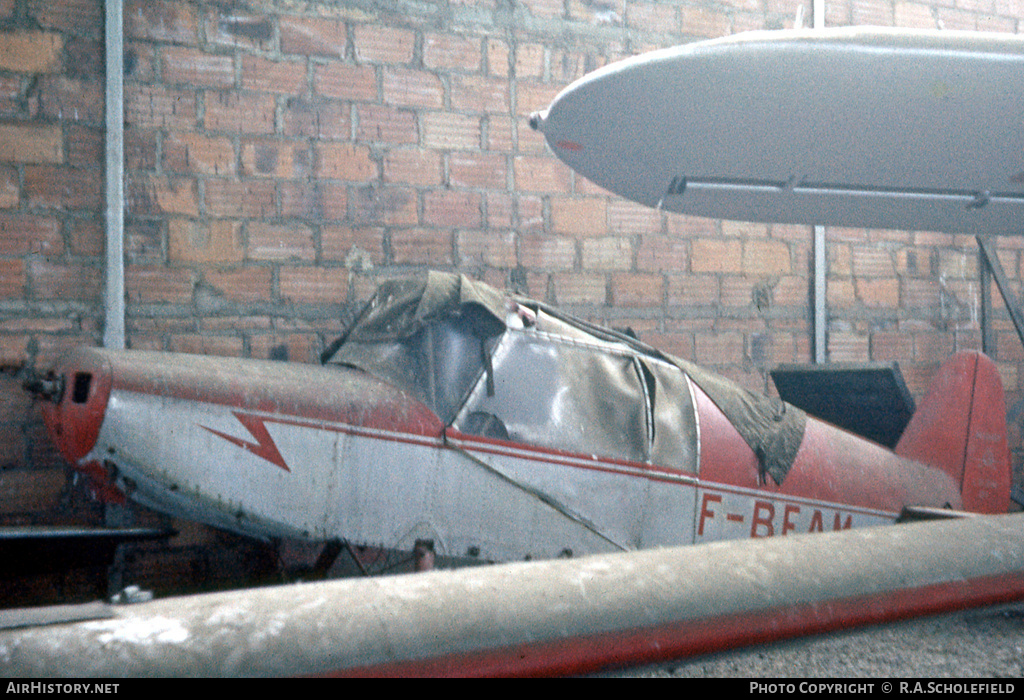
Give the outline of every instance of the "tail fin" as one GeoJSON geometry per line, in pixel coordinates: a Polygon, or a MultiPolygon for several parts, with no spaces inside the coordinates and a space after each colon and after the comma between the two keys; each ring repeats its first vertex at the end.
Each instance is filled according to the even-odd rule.
{"type": "Polygon", "coordinates": [[[994,363],[986,356],[977,352],[963,352],[955,355],[942,366],[932,382],[926,396],[913,416],[896,447],[896,453],[903,457],[937,467],[948,473],[960,485],[964,510],[986,513],[1006,513],[1010,506],[1011,464],[1006,434],[1006,410],[1002,384],[994,363]]]}

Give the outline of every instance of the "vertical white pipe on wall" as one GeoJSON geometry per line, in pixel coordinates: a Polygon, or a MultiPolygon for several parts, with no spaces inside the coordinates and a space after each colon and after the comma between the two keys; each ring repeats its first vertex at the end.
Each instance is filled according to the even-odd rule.
{"type": "Polygon", "coordinates": [[[123,13],[122,0],[106,0],[105,4],[106,156],[106,243],[104,347],[118,349],[125,348],[124,242],[124,205],[123,76],[123,13]]]}
{"type": "MultiPolygon", "coordinates": [[[[814,316],[813,321],[813,362],[818,364],[826,362],[827,307],[826,302],[826,282],[827,262],[824,226],[813,226],[813,256],[814,260],[813,283],[814,316]]],[[[824,27],[824,0],[812,0],[812,20],[814,29],[820,29],[824,27]]]]}

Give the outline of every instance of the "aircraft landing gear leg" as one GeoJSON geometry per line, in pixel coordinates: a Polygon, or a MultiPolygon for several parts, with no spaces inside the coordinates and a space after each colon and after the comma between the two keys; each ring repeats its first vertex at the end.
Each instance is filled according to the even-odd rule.
{"type": "Polygon", "coordinates": [[[415,572],[429,571],[434,569],[435,558],[434,545],[433,540],[426,540],[422,539],[415,542],[413,553],[415,562],[415,572]]]}

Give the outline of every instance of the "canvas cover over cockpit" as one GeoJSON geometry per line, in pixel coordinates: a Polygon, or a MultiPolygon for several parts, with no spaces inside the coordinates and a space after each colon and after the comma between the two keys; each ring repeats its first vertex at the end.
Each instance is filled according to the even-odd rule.
{"type": "MultiPolygon", "coordinates": [[[[559,352],[558,363],[537,363],[519,368],[525,380],[539,386],[557,378],[536,376],[540,373],[571,375],[596,372],[602,374],[587,390],[572,394],[573,411],[580,414],[606,414],[605,419],[591,421],[609,434],[584,433],[590,446],[625,445],[644,439],[643,422],[628,414],[607,418],[615,406],[614,392],[645,391],[651,395],[655,386],[678,392],[678,383],[647,376],[637,383],[638,389],[625,388],[623,364],[614,358],[628,355],[650,358],[640,373],[647,375],[658,363],[666,362],[679,368],[719,407],[759,458],[763,472],[781,485],[802,441],[806,417],[802,411],[775,398],[754,394],[728,380],[687,361],[663,353],[627,335],[572,318],[540,302],[509,295],[464,275],[432,272],[425,277],[385,281],[346,332],[324,352],[323,363],[357,368],[412,394],[431,407],[447,425],[455,420],[475,386],[479,394],[483,376],[487,394],[494,393],[491,377],[494,351],[523,343],[511,339],[501,343],[506,331],[518,331],[525,326],[553,337],[605,350],[606,359],[567,350],[559,352]]],[[[662,436],[663,450],[676,448],[662,436]]],[[[475,419],[462,415],[462,420],[468,423],[475,419]]],[[[565,381],[567,391],[574,383],[565,381]]]]}

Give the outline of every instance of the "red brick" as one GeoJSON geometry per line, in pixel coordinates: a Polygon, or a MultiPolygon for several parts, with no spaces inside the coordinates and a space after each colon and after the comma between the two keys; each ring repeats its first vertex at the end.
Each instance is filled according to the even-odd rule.
{"type": "Polygon", "coordinates": [[[170,351],[174,352],[200,355],[229,357],[241,357],[243,353],[243,341],[241,337],[233,336],[220,336],[205,333],[201,334],[176,334],[171,336],[170,343],[170,351]]]}
{"type": "Polygon", "coordinates": [[[69,122],[64,125],[68,146],[66,150],[65,162],[70,165],[81,167],[93,167],[98,163],[103,162],[105,156],[104,143],[104,134],[102,130],[77,123],[69,122]]]}
{"type": "Polygon", "coordinates": [[[205,101],[206,110],[204,120],[205,128],[212,131],[218,131],[244,133],[273,133],[275,126],[275,101],[273,96],[260,94],[241,94],[233,92],[221,92],[207,91],[205,101]]]}
{"type": "Polygon", "coordinates": [[[560,161],[550,156],[517,156],[513,162],[516,189],[521,192],[566,193],[571,192],[572,171],[560,161]]]}
{"type": "Polygon", "coordinates": [[[232,301],[247,302],[267,301],[271,299],[271,291],[272,273],[270,267],[243,267],[224,270],[214,269],[207,269],[204,273],[205,280],[219,294],[232,301]]]}
{"type": "Polygon", "coordinates": [[[59,72],[61,65],[61,55],[64,44],[62,37],[59,33],[31,31],[17,31],[13,32],[0,32],[0,70],[30,73],[42,73],[59,72]]]}
{"type": "Polygon", "coordinates": [[[738,332],[710,333],[694,333],[694,358],[696,362],[712,365],[742,365],[744,357],[745,341],[743,333],[738,332]]]}
{"type": "Polygon", "coordinates": [[[198,25],[194,7],[174,0],[134,0],[125,4],[124,15],[127,35],[136,38],[196,45],[198,25]]]}
{"type": "Polygon", "coordinates": [[[0,259],[0,298],[9,299],[24,299],[26,290],[27,278],[24,261],[19,259],[9,260],[0,259]]]}
{"type": "Polygon", "coordinates": [[[316,252],[312,233],[310,229],[301,225],[270,224],[262,222],[250,222],[247,227],[248,239],[248,258],[258,260],[302,260],[311,261],[315,258],[316,252]]]}
{"type": "MultiPolygon", "coordinates": [[[[126,259],[133,264],[152,264],[164,262],[165,258],[165,238],[162,222],[151,219],[131,218],[125,222],[125,249],[126,259]]],[[[101,233],[99,239],[96,244],[100,250],[94,254],[102,254],[105,236],[101,233]]]]}
{"type": "Polygon", "coordinates": [[[26,166],[24,170],[24,191],[31,206],[70,209],[84,209],[99,210],[102,200],[102,176],[98,170],[71,168],[59,166],[40,165],[38,166],[26,166]]]}
{"type": "Polygon", "coordinates": [[[515,204],[518,221],[518,230],[522,232],[543,232],[545,227],[544,200],[540,196],[522,195],[515,195],[515,204]]]}
{"type": "Polygon", "coordinates": [[[529,11],[531,15],[541,18],[556,18],[564,16],[564,9],[562,0],[522,0],[521,4],[529,11]]]}
{"type": "Polygon", "coordinates": [[[550,203],[552,228],[554,232],[582,236],[601,236],[607,234],[607,201],[602,198],[578,198],[556,197],[552,196],[550,203]]]}
{"type": "Polygon", "coordinates": [[[725,35],[732,31],[729,15],[725,12],[711,7],[680,6],[680,28],[683,33],[701,37],[713,38],[725,35]]]}
{"type": "Polygon", "coordinates": [[[440,185],[442,181],[442,172],[441,157],[436,151],[412,148],[410,149],[392,149],[384,156],[383,165],[383,177],[386,182],[393,183],[400,183],[424,186],[433,186],[440,185]]]}
{"type": "Polygon", "coordinates": [[[481,202],[481,196],[475,193],[449,190],[440,190],[426,193],[423,197],[423,219],[425,224],[437,226],[473,228],[478,228],[482,222],[481,202]]]}
{"type": "MultiPolygon", "coordinates": [[[[524,118],[528,118],[532,114],[537,111],[546,109],[551,103],[560,91],[562,86],[551,84],[538,84],[526,82],[518,82],[516,93],[516,107],[517,114],[524,118]]],[[[541,134],[528,129],[521,129],[520,137],[526,139],[531,137],[537,141],[536,151],[544,152],[544,140],[541,134]]]]}
{"type": "Polygon", "coordinates": [[[731,239],[697,239],[692,242],[691,271],[696,272],[718,272],[737,273],[742,271],[742,245],[739,240],[731,239]]]}
{"type": "Polygon", "coordinates": [[[505,79],[497,79],[474,75],[466,75],[452,74],[450,78],[451,105],[453,110],[461,112],[508,114],[510,110],[509,80],[505,79]]]}
{"type": "Polygon", "coordinates": [[[359,182],[364,182],[378,178],[377,165],[370,157],[369,147],[343,143],[319,143],[316,148],[316,170],[318,177],[323,178],[359,182]]]}
{"type": "Polygon", "coordinates": [[[361,101],[373,101],[377,99],[378,95],[376,72],[372,66],[356,66],[334,63],[325,66],[316,65],[314,75],[314,89],[318,94],[331,97],[361,101]]]}
{"type": "Polygon", "coordinates": [[[388,68],[383,71],[383,100],[385,104],[409,107],[442,108],[444,95],[441,83],[436,75],[422,71],[411,70],[396,68],[388,68]]]}
{"type": "Polygon", "coordinates": [[[284,359],[296,362],[318,363],[320,348],[320,343],[316,335],[295,333],[289,334],[274,333],[276,334],[262,334],[250,336],[250,357],[261,359],[270,359],[273,353],[284,350],[284,359]]]}
{"type": "Polygon", "coordinates": [[[853,274],[859,277],[893,277],[895,272],[891,256],[887,250],[877,248],[861,246],[853,246],[852,253],[853,274]]]}
{"type": "Polygon", "coordinates": [[[775,275],[786,274],[791,271],[791,263],[789,246],[784,242],[772,240],[753,240],[744,241],[742,265],[743,272],[750,275],[775,275]]]}
{"type": "MultiPolygon", "coordinates": [[[[953,337],[944,333],[914,333],[914,359],[920,362],[943,362],[958,349],[953,337]]],[[[1019,338],[1016,345],[1020,345],[1019,338]]],[[[903,358],[895,358],[905,360],[907,356],[903,358]]],[[[966,348],[960,347],[961,350],[966,348]]]]}
{"type": "Polygon", "coordinates": [[[372,185],[353,189],[349,202],[349,215],[354,222],[361,224],[413,225],[418,224],[418,199],[415,191],[405,187],[380,187],[372,185]]]}
{"type": "Polygon", "coordinates": [[[234,86],[234,61],[231,56],[205,53],[195,48],[166,46],[161,53],[163,65],[162,76],[164,84],[180,84],[227,88],[234,86]]]}
{"type": "Polygon", "coordinates": [[[603,275],[592,274],[560,273],[552,276],[555,303],[564,305],[571,304],[594,304],[603,305],[606,301],[606,281],[603,275]]]}
{"type": "Polygon", "coordinates": [[[63,132],[60,125],[14,124],[0,124],[0,161],[19,163],[60,163],[64,161],[63,140],[63,132]]]}
{"type": "Polygon", "coordinates": [[[100,268],[73,263],[52,262],[45,260],[31,260],[27,266],[33,299],[51,299],[95,301],[100,293],[102,276],[100,268]]]}
{"type": "Polygon", "coordinates": [[[37,83],[39,103],[42,115],[50,119],[61,121],[87,123],[100,127],[104,121],[104,96],[102,84],[98,81],[75,80],[64,75],[41,76],[37,83]]]}
{"type": "Polygon", "coordinates": [[[133,128],[129,128],[124,131],[125,167],[130,170],[155,170],[157,162],[156,138],[154,131],[144,131],[133,128]]]}
{"type": "Polygon", "coordinates": [[[673,214],[665,216],[668,236],[684,238],[696,238],[713,237],[719,235],[717,222],[710,219],[673,214]]]}
{"type": "Polygon", "coordinates": [[[849,308],[853,306],[855,302],[855,295],[853,282],[849,280],[829,279],[826,291],[827,303],[829,307],[838,308],[849,308]]]}
{"type": "Polygon", "coordinates": [[[931,6],[925,4],[912,2],[901,2],[899,1],[894,3],[894,22],[895,26],[912,28],[931,29],[935,29],[936,25],[931,6]]]}
{"type": "Polygon", "coordinates": [[[283,16],[278,19],[279,25],[281,49],[283,53],[297,54],[305,56],[314,55],[343,58],[346,52],[347,40],[347,30],[344,21],[322,18],[289,17],[283,16]]]}
{"type": "Polygon", "coordinates": [[[425,147],[441,150],[467,149],[477,149],[481,147],[481,123],[479,117],[445,112],[432,112],[421,115],[420,121],[423,134],[422,142],[425,147]]]}
{"type": "Polygon", "coordinates": [[[105,227],[102,218],[80,218],[76,218],[65,222],[66,233],[69,244],[68,248],[74,255],[102,255],[105,247],[105,227]]]}
{"type": "Polygon", "coordinates": [[[768,231],[768,225],[763,223],[742,221],[724,220],[721,223],[721,229],[722,235],[727,237],[748,238],[766,238],[768,231]]]}
{"type": "MultiPolygon", "coordinates": [[[[598,67],[601,59],[590,49],[585,49],[581,51],[552,48],[550,55],[549,65],[550,71],[550,80],[562,85],[566,85],[598,67]]],[[[649,50],[642,46],[638,46],[636,50],[643,51],[649,50]]],[[[651,49],[656,48],[652,44],[651,49]]]]}
{"type": "Polygon", "coordinates": [[[486,227],[492,229],[510,229],[515,228],[515,201],[513,196],[505,191],[495,191],[486,193],[485,202],[487,219],[485,223],[486,227]]]}
{"type": "Polygon", "coordinates": [[[481,67],[482,56],[481,41],[479,37],[469,37],[447,34],[427,33],[424,38],[423,47],[423,61],[425,66],[432,69],[457,70],[468,72],[477,72],[481,67]]]}
{"type": "Polygon", "coordinates": [[[241,222],[227,220],[204,222],[180,219],[173,219],[169,222],[168,251],[169,259],[173,262],[196,262],[211,263],[240,262],[243,258],[245,250],[241,238],[241,222]]]}
{"type": "Polygon", "coordinates": [[[524,42],[520,42],[516,48],[515,59],[516,78],[520,81],[528,79],[543,79],[545,75],[545,58],[547,51],[544,45],[524,42]]]}
{"type": "Polygon", "coordinates": [[[662,231],[662,213],[652,208],[617,198],[610,203],[608,208],[609,230],[613,233],[624,235],[643,234],[656,234],[662,231]]]}
{"type": "Polygon", "coordinates": [[[208,10],[204,19],[205,36],[208,42],[230,47],[246,47],[270,51],[273,47],[274,33],[273,19],[239,9],[239,4],[228,7],[208,10]]]}
{"type": "MultiPolygon", "coordinates": [[[[647,32],[651,31],[662,32],[677,32],[678,24],[675,5],[640,2],[631,2],[625,12],[625,24],[631,28],[647,32]]],[[[699,32],[694,31],[688,25],[684,25],[684,33],[703,35],[699,32]]]]}
{"type": "Polygon", "coordinates": [[[311,99],[299,98],[289,99],[284,111],[284,135],[295,136],[344,140],[349,138],[351,134],[350,106],[346,103],[315,97],[311,99]]]}
{"type": "Polygon", "coordinates": [[[369,62],[406,64],[412,61],[415,44],[415,32],[408,30],[375,24],[357,24],[353,29],[356,59],[361,62],[369,62]]]}
{"type": "Polygon", "coordinates": [[[939,250],[938,272],[941,277],[965,279],[978,279],[978,256],[975,250],[947,250],[939,250]]]}
{"type": "Polygon", "coordinates": [[[27,105],[23,104],[22,96],[22,76],[14,74],[0,76],[0,116],[16,118],[23,118],[27,116],[26,109],[27,105]]]}
{"type": "Polygon", "coordinates": [[[206,189],[205,203],[206,213],[212,216],[258,218],[273,216],[276,212],[275,190],[273,181],[245,181],[241,182],[233,180],[211,179],[206,182],[206,189]]]}
{"type": "Polygon", "coordinates": [[[306,93],[307,83],[305,63],[281,61],[274,61],[257,56],[243,55],[242,62],[241,82],[244,89],[266,92],[291,94],[296,95],[306,93]]]}
{"type": "Polygon", "coordinates": [[[869,345],[869,336],[847,332],[840,332],[832,331],[828,337],[828,359],[832,362],[865,362],[870,360],[869,345]]]}
{"type": "Polygon", "coordinates": [[[134,214],[178,214],[190,216],[198,216],[197,184],[193,178],[179,178],[156,176],[142,176],[128,180],[125,195],[127,209],[134,214]]]}
{"type": "Polygon", "coordinates": [[[340,304],[346,302],[348,297],[348,270],[340,268],[293,267],[283,267],[280,272],[280,292],[283,299],[294,302],[340,304]]]}
{"type": "Polygon", "coordinates": [[[309,221],[328,221],[345,219],[348,211],[348,199],[347,186],[343,183],[304,181],[278,183],[280,193],[282,217],[294,217],[309,221]]]}
{"type": "Polygon", "coordinates": [[[744,308],[749,308],[753,301],[755,281],[747,276],[727,275],[721,275],[720,303],[723,307],[744,308]]]}
{"type": "MultiPolygon", "coordinates": [[[[63,0],[59,3],[52,0],[28,0],[26,4],[27,15],[38,23],[41,27],[57,29],[71,33],[96,37],[101,35],[104,13],[103,3],[97,3],[93,0],[63,0]]],[[[13,14],[14,0],[3,0],[0,4],[0,16],[10,18],[13,14]]]]}
{"type": "Polygon", "coordinates": [[[486,38],[486,52],[488,71],[489,75],[508,78],[509,73],[509,61],[510,53],[508,44],[503,40],[493,37],[486,38]]]}
{"type": "Polygon", "coordinates": [[[508,116],[490,114],[485,117],[486,135],[484,146],[485,150],[507,153],[514,151],[516,147],[516,137],[514,131],[515,121],[508,116]]]}
{"type": "Polygon", "coordinates": [[[357,140],[367,142],[383,142],[389,144],[413,144],[417,142],[419,137],[414,112],[381,105],[367,105],[357,105],[356,111],[358,116],[357,140]]]}
{"type": "Polygon", "coordinates": [[[520,264],[524,267],[532,270],[569,271],[574,268],[576,257],[576,244],[574,239],[565,237],[538,235],[520,235],[520,264]]]}
{"type": "Polygon", "coordinates": [[[197,127],[197,113],[196,98],[194,92],[187,90],[169,90],[162,86],[141,85],[128,87],[125,91],[126,121],[128,125],[144,129],[167,129],[179,131],[188,131],[197,127]]]}
{"type": "Polygon", "coordinates": [[[851,22],[856,25],[893,26],[893,7],[891,2],[880,0],[851,0],[851,22]]]}
{"type": "Polygon", "coordinates": [[[667,301],[670,306],[677,306],[688,307],[717,305],[720,300],[720,282],[717,276],[711,275],[669,275],[668,280],[667,301]]]}
{"type": "Polygon", "coordinates": [[[808,288],[809,282],[806,277],[791,275],[778,278],[772,294],[773,299],[772,303],[776,306],[788,306],[796,308],[804,308],[808,302],[808,288]]]}
{"type": "Polygon", "coordinates": [[[54,217],[33,216],[18,214],[0,214],[0,256],[20,256],[28,254],[36,254],[50,256],[61,255],[64,251],[64,242],[58,222],[54,217]]]}
{"type": "Polygon", "coordinates": [[[457,245],[459,257],[459,264],[464,267],[486,266],[496,268],[509,269],[516,266],[516,236],[512,231],[502,232],[472,230],[474,231],[460,231],[457,235],[457,245]]]}
{"type": "MultiPolygon", "coordinates": [[[[336,225],[326,225],[321,228],[321,239],[320,243],[322,259],[326,261],[345,261],[347,266],[365,269],[382,265],[385,261],[384,246],[384,229],[380,227],[355,227],[336,225]]],[[[396,229],[392,235],[392,248],[394,248],[394,235],[405,232],[396,229]]]]}
{"type": "Polygon", "coordinates": [[[18,172],[16,167],[12,166],[0,166],[0,209],[14,208],[18,207],[20,200],[20,185],[18,172]]]}
{"type": "Polygon", "coordinates": [[[879,361],[883,362],[894,361],[904,362],[914,357],[914,336],[908,333],[876,331],[870,335],[870,349],[872,361],[879,361]]]}
{"type": "Polygon", "coordinates": [[[390,236],[390,246],[395,264],[413,264],[439,266],[449,266],[453,264],[453,245],[451,232],[432,229],[413,228],[392,230],[390,236]]]}
{"type": "Polygon", "coordinates": [[[633,252],[631,239],[620,237],[595,237],[586,239],[582,242],[581,259],[581,265],[584,270],[593,271],[628,270],[633,269],[633,252]]]}
{"type": "Polygon", "coordinates": [[[232,141],[225,137],[210,137],[197,133],[183,133],[171,132],[163,140],[164,168],[171,172],[213,175],[234,175],[236,171],[236,159],[232,141]]]}
{"type": "Polygon", "coordinates": [[[0,489],[4,494],[2,509],[3,514],[41,512],[54,512],[59,508],[62,495],[66,485],[66,477],[63,469],[2,469],[0,473],[0,489]]]}
{"type": "Polygon", "coordinates": [[[655,235],[646,235],[641,238],[640,245],[637,251],[637,270],[652,272],[679,272],[687,269],[689,258],[689,249],[687,241],[655,235]]]}
{"type": "Polygon", "coordinates": [[[186,269],[157,266],[128,266],[125,275],[125,284],[128,303],[191,303],[195,281],[193,272],[186,269]]]}
{"type": "Polygon", "coordinates": [[[661,275],[633,273],[618,273],[611,276],[611,302],[614,306],[637,307],[659,307],[663,305],[664,281],[661,275]]]}
{"type": "Polygon", "coordinates": [[[506,159],[504,155],[472,152],[454,152],[449,157],[449,178],[451,186],[478,189],[505,189],[507,185],[507,176],[506,159]]]}
{"type": "Polygon", "coordinates": [[[261,141],[242,143],[241,152],[242,173],[246,175],[273,177],[284,179],[306,178],[311,174],[309,149],[305,142],[273,140],[261,140],[261,141]]]}

